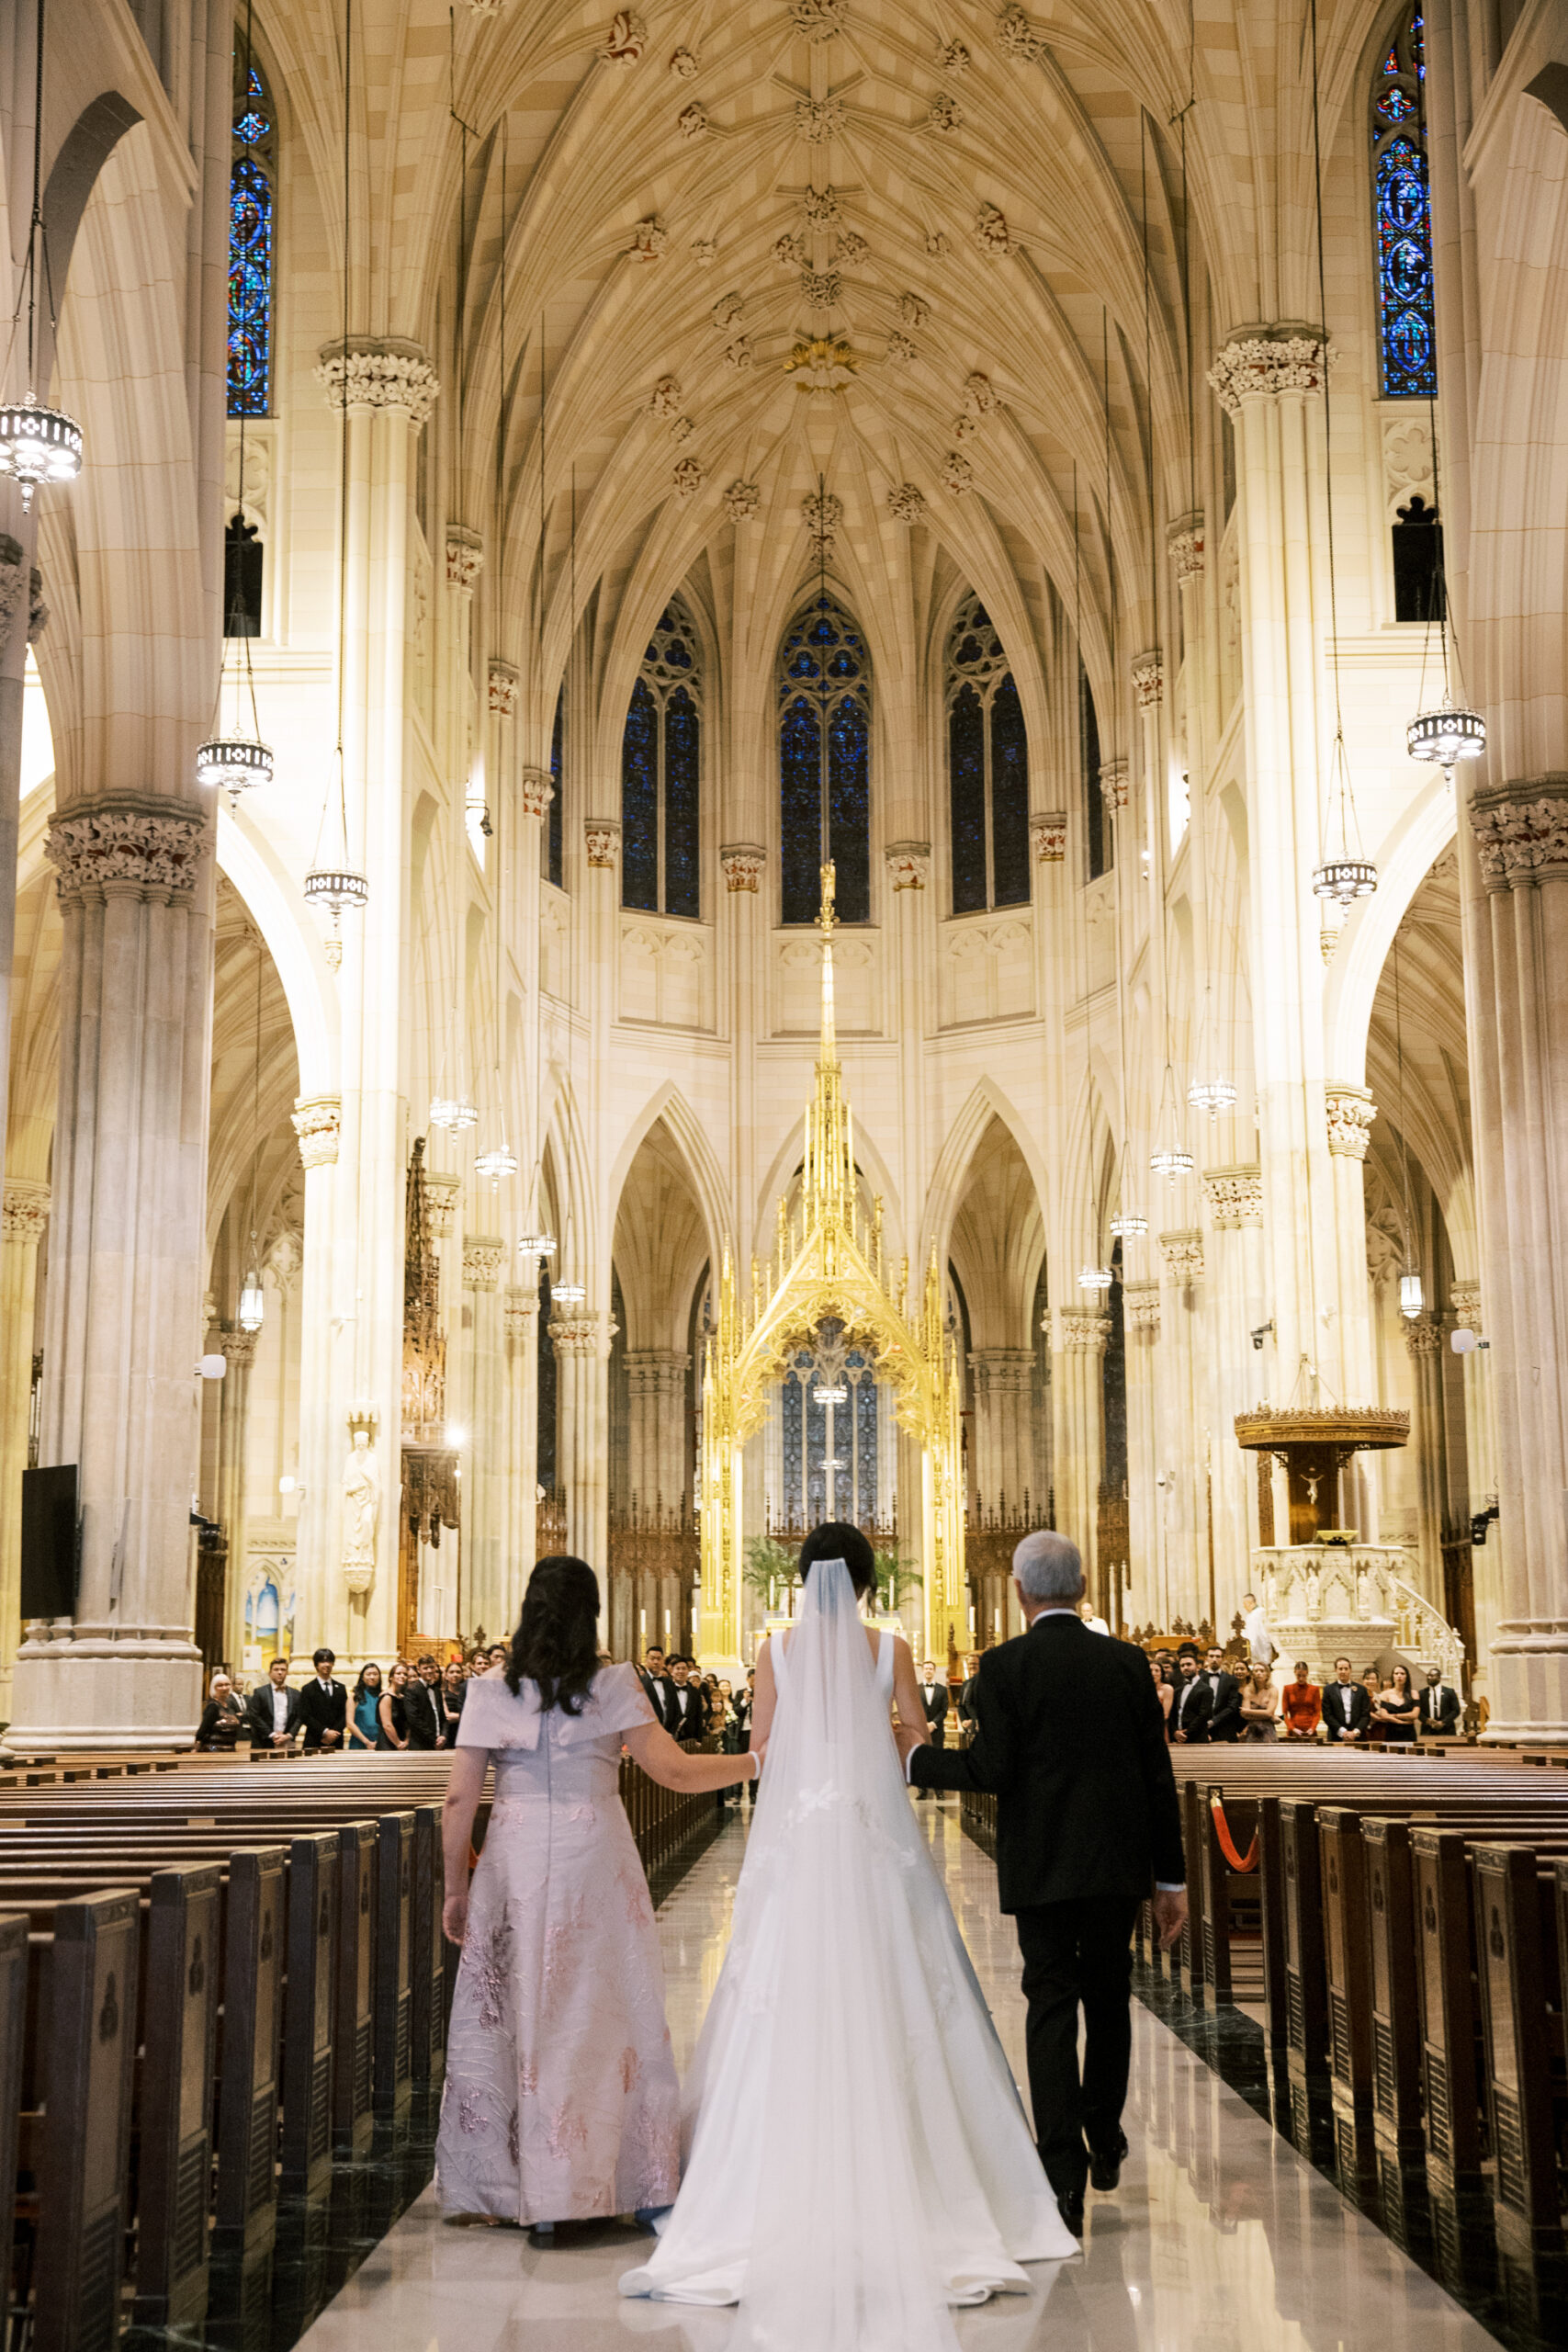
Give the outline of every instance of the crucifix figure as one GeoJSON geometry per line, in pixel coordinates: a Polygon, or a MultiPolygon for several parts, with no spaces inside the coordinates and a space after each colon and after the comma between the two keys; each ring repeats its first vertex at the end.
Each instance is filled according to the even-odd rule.
{"type": "Polygon", "coordinates": [[[835,909],[835,864],[830,859],[820,867],[821,904],[817,922],[826,939],[829,938],[837,923],[835,909]]]}

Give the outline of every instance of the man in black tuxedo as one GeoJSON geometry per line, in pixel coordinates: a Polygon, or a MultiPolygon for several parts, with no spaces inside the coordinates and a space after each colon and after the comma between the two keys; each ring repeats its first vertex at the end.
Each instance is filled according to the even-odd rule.
{"type": "Polygon", "coordinates": [[[1091,1631],[1076,1613],[1085,1588],[1079,1552],[1065,1536],[1043,1531],[1025,1537],[1013,1553],[1014,1583],[1029,1631],[985,1653],[978,1668],[974,1742],[965,1749],[943,1752],[924,1742],[924,1726],[900,1727],[899,1741],[912,1784],[997,1794],[999,1907],[1014,1917],[1022,1957],[1031,2103],[1041,2159],[1068,2227],[1082,2234],[1085,2185],[1113,2190],[1127,2146],[1121,2124],[1131,2062],[1131,1933],[1139,1905],[1152,1894],[1162,1946],[1173,1943],[1187,1915],[1179,1812],[1161,1710],[1142,1649],[1091,1631]],[[1078,2008],[1085,2014],[1086,2049],[1081,2081],[1077,2052],[1078,2008]]]}
{"type": "Polygon", "coordinates": [[[334,1653],[323,1645],[313,1654],[314,1676],[299,1692],[299,1721],[303,1726],[303,1747],[306,1752],[331,1754],[341,1752],[344,1745],[347,1713],[347,1693],[344,1685],[333,1679],[334,1653]]]}
{"type": "Polygon", "coordinates": [[[1322,1712],[1327,1740],[1332,1743],[1364,1739],[1371,1724],[1371,1702],[1365,1688],[1354,1679],[1351,1660],[1344,1657],[1335,1659],[1335,1678],[1323,1685],[1322,1712]]]}
{"type": "Polygon", "coordinates": [[[677,1744],[682,1747],[699,1747],[706,1732],[705,1707],[700,1684],[694,1677],[694,1661],[682,1655],[671,1657],[671,1687],[670,1710],[667,1726],[677,1744]]]}
{"type": "Polygon", "coordinates": [[[301,1694],[288,1684],[291,1660],[287,1655],[276,1656],[269,1665],[267,1682],[257,1686],[249,1695],[246,1711],[249,1723],[253,1753],[267,1747],[291,1746],[300,1725],[301,1694]]]}
{"type": "Polygon", "coordinates": [[[1169,1725],[1171,1739],[1179,1744],[1204,1744],[1208,1739],[1213,1696],[1210,1685],[1200,1672],[1196,1652],[1183,1652],[1178,1659],[1178,1680],[1169,1725]]]}
{"type": "MultiPolygon", "coordinates": [[[[950,1695],[946,1679],[937,1680],[934,1661],[923,1661],[919,1670],[919,1688],[930,1742],[939,1750],[945,1747],[950,1695]]],[[[932,1792],[923,1786],[919,1792],[923,1799],[932,1792]]]]}
{"type": "Polygon", "coordinates": [[[972,1726],[975,1720],[974,1707],[979,1656],[974,1653],[964,1658],[964,1678],[955,1707],[960,1724],[972,1726]]]}
{"type": "Polygon", "coordinates": [[[665,1652],[661,1646],[652,1645],[646,1650],[644,1664],[637,1669],[639,1681],[660,1724],[667,1730],[671,1729],[672,1702],[675,1685],[668,1670],[665,1652]]]}
{"type": "Polygon", "coordinates": [[[1233,1742],[1239,1739],[1242,1731],[1240,1683],[1237,1678],[1224,1669],[1223,1650],[1215,1645],[1207,1651],[1202,1676],[1211,1691],[1211,1705],[1206,1736],[1210,1742],[1233,1742]]]}
{"type": "Polygon", "coordinates": [[[1427,1671],[1426,1686],[1418,1695],[1417,1713],[1418,1729],[1421,1736],[1454,1736],[1460,1731],[1462,1711],[1458,1692],[1443,1679],[1440,1667],[1431,1667],[1427,1671]]]}
{"type": "Polygon", "coordinates": [[[415,1675],[409,1679],[402,1693],[409,1748],[434,1751],[441,1738],[442,1725],[435,1692],[439,1674],[434,1659],[427,1655],[417,1660],[415,1675]]]}

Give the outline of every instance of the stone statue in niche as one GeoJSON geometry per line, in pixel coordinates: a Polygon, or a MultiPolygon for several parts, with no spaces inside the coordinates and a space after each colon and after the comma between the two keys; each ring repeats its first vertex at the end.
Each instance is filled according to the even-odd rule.
{"type": "Polygon", "coordinates": [[[343,1558],[344,1578],[350,1591],[356,1594],[367,1591],[373,1582],[381,1492],[380,1472],[369,1428],[362,1423],[354,1429],[352,1445],[343,1474],[344,1537],[343,1558]]]}

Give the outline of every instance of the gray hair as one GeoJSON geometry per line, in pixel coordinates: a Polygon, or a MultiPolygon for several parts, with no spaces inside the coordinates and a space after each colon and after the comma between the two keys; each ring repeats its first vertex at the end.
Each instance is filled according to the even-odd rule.
{"type": "Polygon", "coordinates": [[[1079,1597],[1085,1577],[1078,1547],[1064,1535],[1049,1530],[1034,1532],[1023,1537],[1013,1552],[1012,1569],[1021,1591],[1032,1600],[1072,1602],[1079,1597]]]}

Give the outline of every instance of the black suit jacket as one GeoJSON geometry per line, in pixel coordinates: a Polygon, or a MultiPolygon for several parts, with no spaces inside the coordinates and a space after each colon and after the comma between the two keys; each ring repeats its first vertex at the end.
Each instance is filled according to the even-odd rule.
{"type": "Polygon", "coordinates": [[[999,1905],[1008,1914],[1057,1902],[1091,1898],[1143,1899],[1156,1880],[1172,1886],[1185,1882],[1179,1804],[1161,1712],[1143,1650],[1091,1631],[1071,1611],[1040,1616],[1029,1632],[985,1653],[976,1679],[976,1736],[968,1748],[941,1751],[923,1745],[911,1757],[910,1776],[915,1785],[995,1792],[998,1799],[998,1860],[999,1905]]]}
{"type": "Polygon", "coordinates": [[[416,1749],[432,1750],[436,1747],[443,1725],[433,1690],[415,1676],[404,1686],[403,1698],[406,1730],[410,1747],[416,1749]]]}
{"type": "Polygon", "coordinates": [[[1172,1739],[1179,1730],[1185,1735],[1185,1744],[1201,1744],[1207,1742],[1213,1702],[1213,1693],[1211,1686],[1199,1674],[1189,1686],[1178,1677],[1168,1727],[1172,1739]]]}
{"type": "Polygon", "coordinates": [[[323,1730],[333,1729],[341,1734],[333,1752],[340,1751],[345,1741],[347,1709],[347,1692],[344,1685],[334,1679],[325,1693],[318,1678],[314,1674],[299,1691],[299,1719],[304,1727],[303,1747],[306,1751],[320,1750],[323,1730]]]}
{"type": "Polygon", "coordinates": [[[637,1668],[638,1679],[660,1724],[667,1730],[671,1728],[673,1695],[676,1687],[671,1677],[666,1676],[655,1677],[640,1667],[637,1668]]]}
{"type": "Polygon", "coordinates": [[[690,1682],[679,1687],[671,1679],[668,1686],[666,1727],[680,1745],[698,1745],[706,1735],[706,1703],[700,1687],[690,1682]],[[682,1707],[682,1695],[685,1698],[684,1713],[682,1707]]]}
{"type": "Polygon", "coordinates": [[[1322,1694],[1322,1714],[1329,1742],[1340,1740],[1347,1731],[1362,1734],[1367,1730],[1371,1718],[1371,1701],[1363,1686],[1358,1681],[1348,1688],[1348,1713],[1347,1713],[1340,1686],[1335,1682],[1325,1682],[1322,1694]]]}
{"type": "Polygon", "coordinates": [[[1208,1738],[1214,1742],[1235,1741],[1239,1738],[1243,1728],[1241,1714],[1241,1690],[1239,1679],[1222,1668],[1216,1677],[1211,1679],[1212,1703],[1207,1732],[1208,1738]]]}
{"type": "Polygon", "coordinates": [[[928,1691],[923,1683],[919,1685],[922,1702],[928,1724],[934,1729],[945,1724],[950,1711],[951,1698],[947,1680],[938,1678],[928,1691]]]}
{"type": "Polygon", "coordinates": [[[1429,1686],[1423,1687],[1418,1695],[1418,1729],[1424,1734],[1451,1735],[1459,1730],[1462,1711],[1458,1693],[1451,1686],[1445,1683],[1434,1690],[1429,1686]],[[1431,1703],[1435,1699],[1438,1702],[1436,1709],[1431,1703]]]}
{"type": "MultiPolygon", "coordinates": [[[[271,1747],[275,1727],[274,1692],[270,1679],[249,1693],[246,1711],[254,1745],[271,1747]]],[[[301,1692],[291,1686],[286,1686],[287,1709],[285,1729],[290,1736],[299,1728],[301,1711],[301,1692]]]]}

